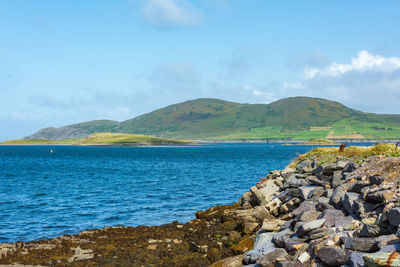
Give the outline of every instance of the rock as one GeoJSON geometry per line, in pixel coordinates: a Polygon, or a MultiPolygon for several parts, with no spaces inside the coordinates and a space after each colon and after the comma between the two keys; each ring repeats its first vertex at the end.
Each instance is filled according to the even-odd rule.
{"type": "Polygon", "coordinates": [[[316,220],[308,222],[302,225],[297,229],[296,234],[300,237],[305,236],[306,234],[312,230],[316,229],[320,227],[324,224],[326,220],[324,219],[318,219],[320,220],[316,220]]]}
{"type": "Polygon", "coordinates": [[[212,267],[240,267],[244,265],[242,265],[243,255],[237,255],[232,257],[224,259],[215,263],[209,266],[212,267]]]}
{"type": "Polygon", "coordinates": [[[385,233],[387,233],[386,231],[377,225],[371,224],[364,224],[358,235],[360,237],[376,237],[385,233]]]}
{"type": "Polygon", "coordinates": [[[380,185],[385,179],[385,178],[381,176],[371,175],[373,176],[369,176],[369,179],[372,184],[380,185]]]}
{"type": "MultiPolygon", "coordinates": [[[[329,205],[330,199],[326,197],[321,196],[323,197],[318,197],[317,199],[318,203],[316,209],[317,207],[317,210],[323,211],[329,209],[335,209],[335,207],[330,204],[329,205]]],[[[326,190],[325,191],[326,193],[326,190]]]]}
{"type": "Polygon", "coordinates": [[[336,170],[336,172],[335,170],[331,179],[331,186],[334,188],[338,187],[341,183],[341,180],[343,176],[342,173],[342,171],[338,170],[336,170]]]}
{"type": "Polygon", "coordinates": [[[355,201],[354,204],[355,214],[358,216],[362,218],[369,218],[370,214],[373,210],[376,205],[372,203],[361,201],[355,201]]]}
{"type": "Polygon", "coordinates": [[[322,181],[315,176],[309,176],[305,179],[308,179],[306,180],[310,182],[309,183],[313,185],[324,186],[328,185],[328,183],[323,181],[322,181]]]}
{"type": "Polygon", "coordinates": [[[349,161],[340,160],[334,164],[333,169],[336,170],[343,170],[349,163],[349,161]]]}
{"type": "Polygon", "coordinates": [[[370,184],[370,182],[368,181],[364,181],[360,180],[362,181],[356,181],[352,183],[348,190],[349,192],[353,192],[358,193],[360,194],[362,189],[369,186],[370,184]]]}
{"type": "Polygon", "coordinates": [[[327,176],[331,176],[333,175],[333,171],[335,170],[333,165],[328,165],[324,166],[324,168],[321,174],[327,176]]]}
{"type": "Polygon", "coordinates": [[[94,258],[94,254],[91,252],[94,252],[90,249],[82,249],[79,247],[72,249],[75,250],[75,254],[72,257],[68,258],[68,262],[72,263],[72,262],[80,260],[85,260],[94,258]]]}
{"type": "Polygon", "coordinates": [[[342,196],[341,202],[346,211],[350,214],[353,214],[355,211],[355,207],[354,203],[358,200],[360,199],[360,195],[356,193],[348,192],[342,196]]]}
{"type": "Polygon", "coordinates": [[[293,216],[297,216],[304,211],[309,210],[316,210],[316,208],[318,204],[318,202],[314,200],[307,200],[300,203],[299,207],[292,211],[293,216]]]}
{"type": "Polygon", "coordinates": [[[346,237],[344,241],[344,245],[346,249],[358,251],[367,252],[375,252],[379,250],[377,243],[375,238],[364,238],[350,237],[346,237]]]}
{"type": "Polygon", "coordinates": [[[296,219],[298,221],[303,221],[307,222],[317,220],[321,213],[320,211],[310,210],[306,210],[308,211],[304,211],[297,216],[296,219]]]}
{"type": "Polygon", "coordinates": [[[347,163],[344,167],[342,171],[345,172],[354,172],[352,171],[356,170],[356,166],[354,162],[351,162],[347,163]]]}
{"type": "Polygon", "coordinates": [[[272,241],[277,247],[284,248],[286,247],[286,244],[287,242],[294,233],[292,230],[288,229],[281,231],[275,234],[273,237],[272,241]]]}
{"type": "Polygon", "coordinates": [[[324,247],[317,251],[317,256],[322,262],[328,266],[340,266],[348,263],[348,256],[345,250],[335,247],[324,247]]]}
{"type": "Polygon", "coordinates": [[[306,240],[307,239],[303,239],[294,237],[290,239],[286,242],[286,246],[285,248],[287,252],[291,255],[295,255],[299,249],[300,250],[303,246],[308,246],[306,242],[305,244],[306,240]]]}
{"type": "Polygon", "coordinates": [[[364,261],[362,257],[364,254],[365,253],[360,253],[352,252],[349,258],[349,266],[352,267],[363,267],[365,266],[364,261]]]}
{"type": "Polygon", "coordinates": [[[318,190],[324,190],[324,188],[319,186],[308,185],[304,186],[299,187],[301,199],[306,200],[312,197],[313,196],[315,191],[318,190]]]}
{"type": "Polygon", "coordinates": [[[270,213],[271,214],[274,216],[278,216],[279,214],[280,208],[282,204],[282,202],[278,199],[274,199],[265,206],[270,213]]]}
{"type": "Polygon", "coordinates": [[[400,254],[396,252],[375,252],[377,253],[366,254],[362,256],[366,266],[370,267],[387,266],[400,266],[400,254]]]}
{"type": "Polygon", "coordinates": [[[367,200],[376,202],[381,203],[386,203],[391,200],[393,199],[394,193],[392,190],[381,190],[376,192],[370,193],[367,194],[367,200]]]}
{"type": "Polygon", "coordinates": [[[297,188],[303,185],[302,179],[298,179],[294,173],[293,175],[292,175],[285,181],[284,186],[284,187],[297,188]]]}
{"type": "Polygon", "coordinates": [[[304,160],[306,161],[299,162],[296,167],[296,170],[300,172],[300,173],[305,172],[307,172],[311,167],[311,171],[315,164],[313,161],[309,160],[304,160]]]}
{"type": "Polygon", "coordinates": [[[244,223],[244,228],[243,232],[246,234],[250,234],[254,232],[259,226],[259,223],[256,222],[246,221],[244,223]]]}
{"type": "Polygon", "coordinates": [[[376,238],[378,247],[381,249],[385,247],[389,244],[396,244],[399,240],[396,235],[392,234],[388,234],[390,235],[382,235],[376,238]]]}
{"type": "Polygon", "coordinates": [[[272,240],[274,236],[274,233],[264,232],[257,234],[255,241],[254,242],[254,248],[260,247],[264,245],[265,244],[272,244],[272,240]]]}
{"type": "Polygon", "coordinates": [[[330,203],[336,207],[337,208],[341,208],[341,200],[344,195],[346,192],[343,186],[338,186],[340,187],[335,188],[330,199],[330,203]]]}
{"type": "Polygon", "coordinates": [[[302,264],[303,264],[309,261],[311,257],[307,252],[303,252],[298,258],[297,260],[302,264]]]}
{"type": "Polygon", "coordinates": [[[269,213],[267,209],[263,206],[256,206],[254,209],[253,214],[257,221],[261,223],[262,222],[266,219],[274,219],[275,217],[269,213]]]}
{"type": "Polygon", "coordinates": [[[280,227],[279,231],[282,231],[288,229],[293,225],[291,224],[295,221],[292,219],[287,221],[280,227]]]}
{"type": "Polygon", "coordinates": [[[285,249],[281,248],[276,248],[276,249],[272,251],[261,256],[256,262],[260,267],[274,267],[275,260],[278,258],[281,259],[287,259],[289,255],[288,254],[285,249]]]}
{"type": "Polygon", "coordinates": [[[258,205],[262,204],[266,204],[270,202],[273,198],[275,194],[279,193],[279,186],[276,185],[273,180],[268,180],[265,182],[265,186],[260,189],[259,189],[255,186],[251,187],[250,191],[253,195],[253,197],[258,205]]]}
{"type": "Polygon", "coordinates": [[[335,235],[335,230],[330,228],[320,228],[313,230],[309,232],[309,238],[312,240],[335,235]]]}
{"type": "Polygon", "coordinates": [[[262,225],[261,229],[268,231],[279,231],[280,228],[286,221],[278,219],[265,219],[262,225]]]}
{"type": "Polygon", "coordinates": [[[273,235],[273,233],[260,233],[262,234],[258,234],[254,243],[254,249],[246,252],[244,255],[243,262],[246,264],[250,264],[254,263],[263,256],[277,249],[272,241],[273,235]]]}
{"type": "Polygon", "coordinates": [[[281,204],[280,211],[285,214],[291,212],[296,209],[301,202],[301,199],[296,197],[294,198],[282,205],[281,204]]]}
{"type": "Polygon", "coordinates": [[[339,217],[343,217],[345,216],[343,212],[340,210],[332,209],[328,209],[323,211],[319,218],[321,219],[325,219],[325,226],[330,227],[334,226],[335,224],[335,219],[339,217]]]}
{"type": "Polygon", "coordinates": [[[399,226],[400,222],[400,207],[396,207],[389,210],[386,214],[388,220],[391,225],[396,227],[399,226]]]}
{"type": "Polygon", "coordinates": [[[345,227],[352,223],[353,222],[353,218],[350,216],[346,216],[348,217],[338,217],[334,219],[334,226],[337,227],[345,227]]]}

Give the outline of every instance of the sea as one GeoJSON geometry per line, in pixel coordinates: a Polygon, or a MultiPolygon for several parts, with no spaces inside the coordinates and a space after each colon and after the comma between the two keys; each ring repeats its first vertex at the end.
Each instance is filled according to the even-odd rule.
{"type": "Polygon", "coordinates": [[[80,146],[0,146],[0,242],[32,241],[53,238],[58,236],[76,234],[84,230],[114,226],[162,225],[175,221],[185,223],[195,218],[195,212],[217,205],[231,204],[235,202],[246,192],[270,171],[284,168],[295,158],[313,148],[312,146],[262,143],[231,143],[224,144],[153,147],[102,147],[80,146]]]}

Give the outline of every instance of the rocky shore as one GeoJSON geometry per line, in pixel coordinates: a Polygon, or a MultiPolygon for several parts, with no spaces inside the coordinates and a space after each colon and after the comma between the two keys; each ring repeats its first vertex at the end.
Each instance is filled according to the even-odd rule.
{"type": "Polygon", "coordinates": [[[0,245],[0,266],[30,265],[35,266],[210,266],[214,267],[269,266],[400,266],[400,226],[400,158],[394,145],[383,144],[368,148],[347,148],[340,154],[337,148],[318,148],[300,157],[286,169],[273,171],[242,196],[236,204],[222,206],[217,206],[205,211],[196,212],[196,219],[184,224],[174,222],[168,225],[149,227],[109,227],[102,229],[85,231],[77,235],[59,237],[54,239],[32,242],[4,243],[0,245]]]}

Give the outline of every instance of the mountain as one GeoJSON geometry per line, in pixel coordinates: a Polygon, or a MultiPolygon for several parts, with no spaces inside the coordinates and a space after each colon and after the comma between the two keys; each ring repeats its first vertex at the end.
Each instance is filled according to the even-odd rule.
{"type": "Polygon", "coordinates": [[[67,138],[82,138],[96,132],[115,132],[141,134],[181,139],[239,140],[246,139],[267,139],[306,140],[313,138],[344,139],[392,139],[400,137],[400,115],[386,115],[361,112],[347,107],[337,102],[317,98],[303,97],[292,97],[279,100],[270,104],[241,104],[215,99],[202,98],[168,106],[123,122],[104,120],[92,121],[56,128],[45,128],[30,136],[26,139],[42,139],[59,140],[67,138]]]}

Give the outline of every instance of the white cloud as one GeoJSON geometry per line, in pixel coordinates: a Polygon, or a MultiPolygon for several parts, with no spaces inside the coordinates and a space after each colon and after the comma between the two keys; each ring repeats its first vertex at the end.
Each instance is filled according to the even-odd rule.
{"type": "Polygon", "coordinates": [[[140,13],[145,21],[160,28],[181,27],[187,27],[196,26],[202,23],[203,16],[202,11],[196,7],[186,0],[144,0],[142,5],[140,9],[140,13]]]}
{"type": "Polygon", "coordinates": [[[365,72],[368,71],[375,71],[389,73],[394,71],[400,68],[400,58],[394,57],[388,58],[378,55],[374,55],[365,50],[361,50],[358,54],[356,58],[353,58],[350,64],[343,64],[333,63],[328,66],[324,68],[306,68],[304,76],[305,76],[305,79],[309,79],[313,78],[317,75],[324,76],[335,76],[342,75],[348,72],[353,71],[365,72]]]}
{"type": "Polygon", "coordinates": [[[305,68],[302,80],[297,82],[286,82],[282,83],[280,90],[276,91],[279,97],[283,97],[299,95],[314,96],[339,101],[350,107],[364,111],[380,113],[400,113],[400,109],[398,105],[400,98],[400,57],[387,57],[372,54],[364,50],[358,53],[356,57],[346,64],[334,62],[322,68],[305,68]]]}

